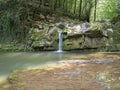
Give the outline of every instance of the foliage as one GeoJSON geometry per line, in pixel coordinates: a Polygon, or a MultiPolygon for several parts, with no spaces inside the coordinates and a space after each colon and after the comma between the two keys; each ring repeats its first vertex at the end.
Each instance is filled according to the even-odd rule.
{"type": "Polygon", "coordinates": [[[99,0],[97,8],[97,20],[111,20],[113,18],[118,16],[119,14],[120,16],[120,0],[99,0]]]}
{"type": "Polygon", "coordinates": [[[78,18],[79,20],[88,21],[89,23],[90,19],[90,16],[92,7],[94,6],[93,4],[94,0],[0,0],[0,37],[1,35],[0,41],[9,41],[11,42],[16,40],[20,42],[24,40],[29,31],[29,27],[31,27],[31,20],[37,20],[39,19],[35,17],[39,17],[40,13],[42,13],[45,17],[45,19],[47,19],[47,15],[51,15],[55,13],[56,14],[68,16],[74,18],[78,18]]]}
{"type": "Polygon", "coordinates": [[[16,41],[20,42],[24,40],[28,33],[30,28],[32,27],[31,23],[34,21],[40,20],[42,19],[39,19],[41,13],[44,16],[46,21],[47,21],[47,17],[48,15],[51,16],[55,14],[58,16],[67,16],[74,19],[78,19],[81,21],[85,21],[89,22],[91,17],[95,22],[97,17],[97,20],[106,20],[110,19],[111,20],[116,17],[117,17],[117,20],[120,16],[120,0],[0,0],[0,38],[0,42],[4,42],[7,41],[12,42],[16,41]]]}
{"type": "Polygon", "coordinates": [[[102,30],[102,24],[98,23],[91,23],[90,30],[100,30],[98,31],[102,30]]]}
{"type": "Polygon", "coordinates": [[[1,38],[1,41],[6,41],[4,40],[10,41],[10,42],[15,40],[19,38],[20,39],[21,39],[25,36],[21,33],[24,33],[24,27],[25,25],[24,24],[27,18],[27,9],[22,3],[23,0],[19,2],[19,0],[12,0],[11,2],[11,0],[7,2],[3,2],[1,3],[2,7],[1,5],[0,18],[0,30],[2,38],[1,36],[0,40],[1,38]]]}

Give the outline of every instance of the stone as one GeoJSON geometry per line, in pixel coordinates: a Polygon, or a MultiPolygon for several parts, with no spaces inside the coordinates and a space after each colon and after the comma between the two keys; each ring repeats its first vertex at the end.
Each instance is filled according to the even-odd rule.
{"type": "Polygon", "coordinates": [[[38,25],[39,29],[43,29],[43,26],[42,25],[38,25]]]}
{"type": "Polygon", "coordinates": [[[113,33],[113,32],[112,28],[108,28],[107,31],[107,37],[112,37],[113,33]]]}
{"type": "Polygon", "coordinates": [[[103,25],[103,23],[97,23],[99,22],[93,23],[79,23],[72,20],[67,21],[63,20],[65,21],[56,22],[52,23],[51,22],[47,23],[43,22],[37,22],[38,28],[32,28],[31,32],[29,36],[32,41],[33,41],[31,45],[32,47],[36,49],[36,48],[40,50],[57,50],[58,46],[58,30],[62,29],[63,45],[63,50],[72,50],[85,49],[89,48],[89,49],[105,47],[105,46],[109,45],[110,41],[109,41],[112,36],[113,30],[107,27],[106,29],[103,25]]]}
{"type": "Polygon", "coordinates": [[[88,37],[92,38],[103,37],[104,37],[103,32],[101,31],[94,30],[96,31],[89,30],[91,31],[86,31],[84,34],[88,37]]]}
{"type": "Polygon", "coordinates": [[[41,14],[40,13],[40,17],[43,21],[45,18],[45,16],[41,14]]]}
{"type": "Polygon", "coordinates": [[[58,27],[59,28],[63,30],[65,27],[65,25],[63,24],[59,24],[58,27]]]}

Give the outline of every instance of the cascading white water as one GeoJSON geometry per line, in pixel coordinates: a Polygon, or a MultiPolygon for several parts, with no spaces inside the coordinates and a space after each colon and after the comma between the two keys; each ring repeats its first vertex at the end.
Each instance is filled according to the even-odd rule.
{"type": "Polygon", "coordinates": [[[86,24],[87,23],[83,23],[81,27],[82,29],[82,31],[83,33],[87,31],[86,24]]]}
{"type": "Polygon", "coordinates": [[[58,32],[58,37],[59,43],[58,44],[58,48],[57,52],[62,52],[62,31],[60,29],[58,32]]]}

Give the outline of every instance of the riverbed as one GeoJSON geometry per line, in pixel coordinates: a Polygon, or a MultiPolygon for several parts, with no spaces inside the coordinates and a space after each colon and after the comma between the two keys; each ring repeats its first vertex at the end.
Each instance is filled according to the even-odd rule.
{"type": "MultiPolygon", "coordinates": [[[[61,53],[53,52],[39,52],[35,53],[31,52],[29,53],[23,52],[13,53],[15,52],[11,53],[1,53],[0,56],[0,74],[1,80],[2,80],[8,77],[13,71],[18,70],[18,72],[20,73],[13,74],[13,78],[9,78],[13,84],[13,86],[16,85],[14,90],[58,90],[107,90],[119,90],[120,88],[119,83],[120,85],[120,53],[82,53],[84,54],[73,52],[65,52],[61,53]],[[25,69],[28,68],[30,69],[22,72],[19,72],[20,71],[25,69]],[[39,69],[41,67],[45,67],[43,66],[47,66],[47,68],[39,69]],[[22,89],[21,87],[22,84],[22,89]]],[[[13,88],[9,90],[11,90],[14,88],[12,87],[13,88]]]]}
{"type": "Polygon", "coordinates": [[[70,53],[68,52],[58,53],[54,51],[52,52],[3,52],[5,53],[1,52],[0,53],[0,81],[1,81],[8,77],[9,74],[15,70],[21,70],[19,69],[29,68],[38,67],[51,64],[54,64],[63,59],[67,57],[74,56],[78,56],[81,54],[77,53],[70,53]]]}

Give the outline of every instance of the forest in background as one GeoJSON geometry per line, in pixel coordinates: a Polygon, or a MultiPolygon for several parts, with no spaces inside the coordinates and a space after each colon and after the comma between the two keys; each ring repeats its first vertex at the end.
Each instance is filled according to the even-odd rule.
{"type": "Polygon", "coordinates": [[[23,42],[26,37],[29,31],[29,29],[31,26],[31,22],[34,20],[38,21],[36,20],[38,20],[37,16],[41,14],[45,16],[45,21],[47,21],[47,16],[58,16],[56,17],[64,16],[68,17],[72,19],[77,19],[80,21],[87,22],[98,21],[102,22],[107,21],[109,21],[113,23],[113,28],[115,28],[115,34],[114,36],[116,40],[117,43],[119,39],[119,37],[118,37],[120,33],[119,27],[120,15],[120,0],[0,0],[0,41],[1,43],[10,42],[23,42]]]}

